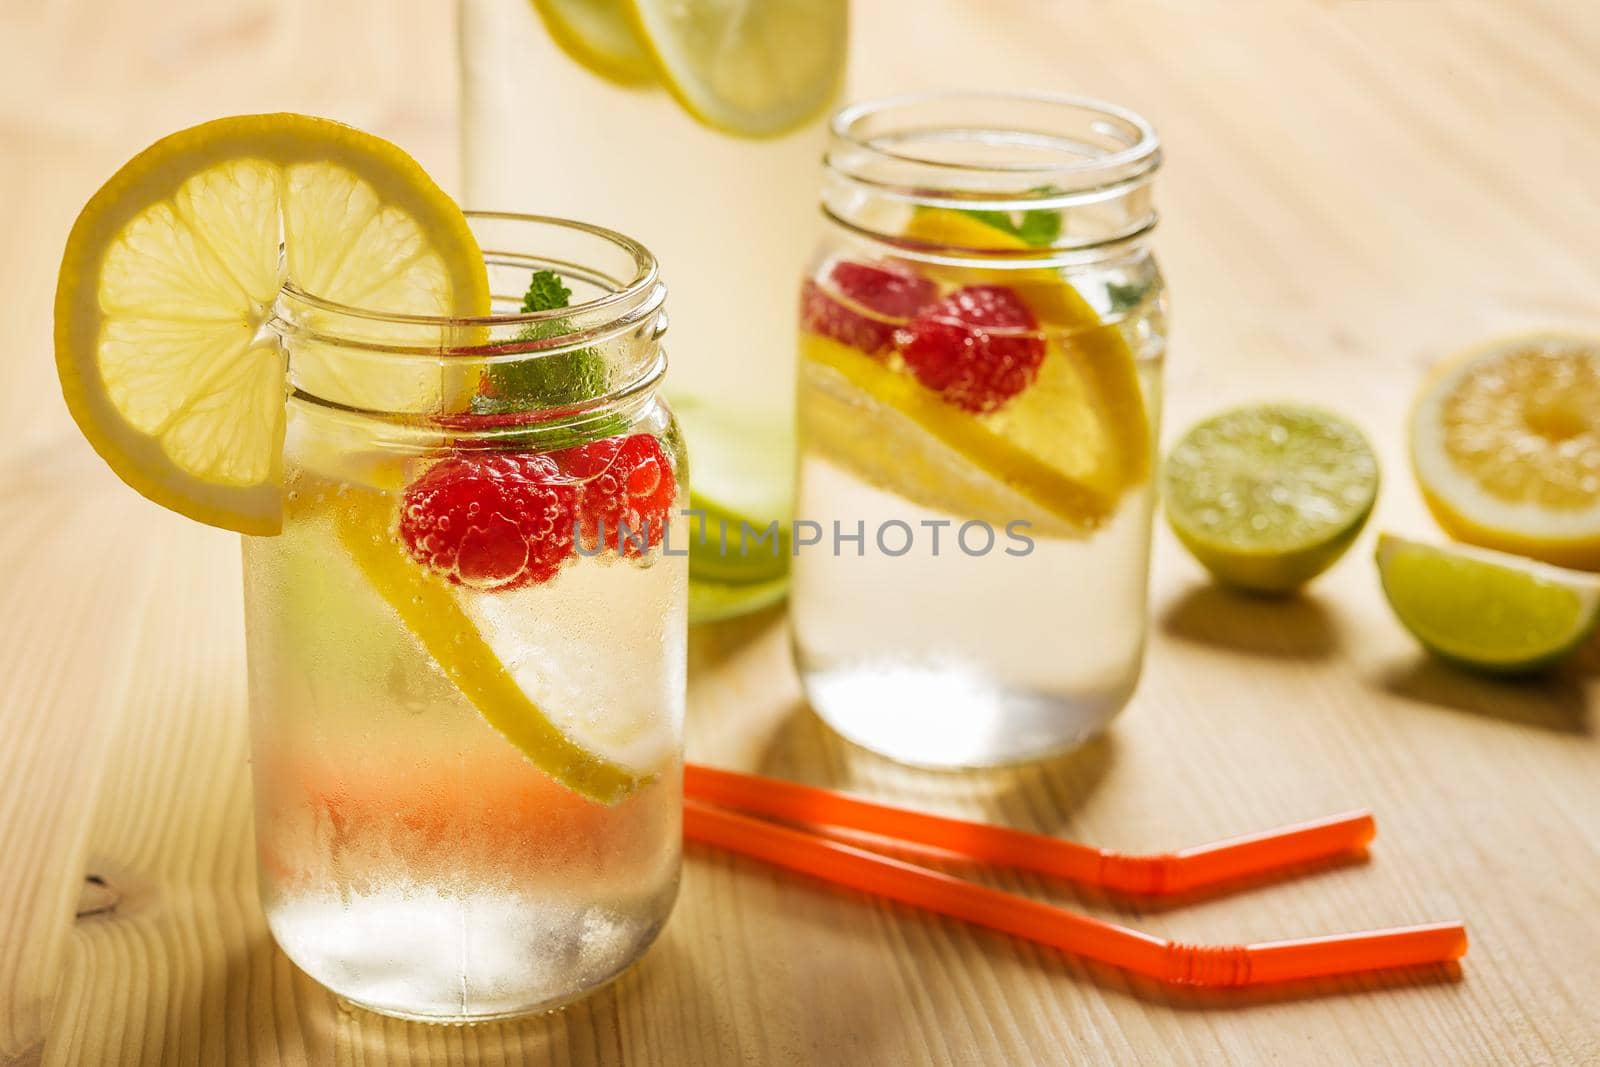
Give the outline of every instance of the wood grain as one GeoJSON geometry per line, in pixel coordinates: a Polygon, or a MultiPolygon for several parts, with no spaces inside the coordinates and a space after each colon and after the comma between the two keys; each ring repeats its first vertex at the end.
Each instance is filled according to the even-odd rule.
{"type": "MultiPolygon", "coordinates": [[[[1474,941],[1464,968],[1224,996],[1178,994],[1019,943],[692,849],[679,908],[660,944],[623,981],[560,1015],[472,1030],[400,1024],[340,1007],[272,948],[254,896],[236,541],[143,504],[106,473],[72,429],[54,387],[48,327],[55,263],[75,210],[119,163],[162,132],[224,112],[288,107],[342,117],[402,142],[448,183],[454,177],[451,12],[439,3],[50,3],[0,7],[0,291],[8,296],[0,371],[0,552],[0,1063],[583,1064],[1357,1063],[1600,1063],[1600,773],[1590,660],[1534,686],[1476,682],[1423,660],[1381,603],[1364,542],[1308,596],[1289,603],[1244,602],[1214,591],[1164,533],[1158,540],[1149,664],[1136,700],[1108,736],[1053,764],[990,774],[919,775],[846,747],[804,710],[777,614],[694,634],[689,740],[693,757],[1129,849],[1161,849],[1357,805],[1375,809],[1381,829],[1371,861],[1173,908],[1130,907],[1022,876],[992,881],[1189,940],[1247,940],[1463,916],[1474,941]]],[[[1600,8],[1586,0],[1318,2],[859,1],[852,80],[859,94],[935,85],[1056,88],[1113,98],[1148,113],[1167,142],[1159,245],[1178,309],[1166,411],[1169,431],[1222,404],[1275,395],[1316,399],[1361,419],[1386,464],[1378,525],[1432,532],[1405,468],[1401,428],[1409,396],[1429,362],[1483,333],[1533,325],[1598,325],[1600,8]]]]}

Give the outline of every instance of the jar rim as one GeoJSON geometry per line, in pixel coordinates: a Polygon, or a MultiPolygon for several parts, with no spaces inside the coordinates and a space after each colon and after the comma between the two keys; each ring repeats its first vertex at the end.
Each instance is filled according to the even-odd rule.
{"type": "MultiPolygon", "coordinates": [[[[1081,179],[1115,171],[1121,181],[1157,169],[1161,160],[1161,142],[1152,124],[1136,111],[1090,96],[1042,91],[989,91],[931,90],[869,99],[846,106],[835,113],[830,122],[830,133],[836,140],[885,160],[956,174],[1004,174],[1035,178],[1051,175],[1072,175],[1081,179]],[[1100,119],[1092,130],[1122,144],[1121,149],[1080,155],[1076,158],[1004,163],[931,158],[885,142],[882,134],[869,135],[863,127],[892,114],[936,105],[994,105],[999,115],[1007,106],[1036,105],[1060,109],[1064,118],[1072,114],[1100,119]]],[[[997,121],[991,128],[1003,133],[1044,133],[1049,131],[1027,130],[997,121]]]]}
{"type": "MultiPolygon", "coordinates": [[[[462,212],[469,222],[498,222],[542,225],[587,234],[612,244],[633,258],[634,276],[621,287],[591,299],[548,311],[500,313],[476,316],[457,316],[405,313],[342,303],[313,293],[286,279],[280,291],[296,303],[315,310],[361,321],[436,328],[512,327],[563,319],[583,318],[604,321],[605,312],[615,309],[618,315],[624,314],[659,283],[659,266],[653,254],[640,242],[608,228],[563,217],[498,211],[468,210],[462,212]]],[[[482,249],[484,259],[505,254],[502,250],[482,249]]]]}

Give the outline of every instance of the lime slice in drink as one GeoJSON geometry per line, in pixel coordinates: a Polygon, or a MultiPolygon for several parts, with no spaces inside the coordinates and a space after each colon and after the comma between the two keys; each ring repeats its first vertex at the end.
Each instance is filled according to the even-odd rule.
{"type": "Polygon", "coordinates": [[[1600,617],[1600,578],[1496,551],[1455,546],[1433,546],[1385,534],[1378,539],[1377,562],[1385,594],[1402,623],[1428,649],[1443,658],[1469,668],[1492,673],[1522,673],[1548,666],[1575,650],[1592,634],[1600,617]]]}
{"type": "Polygon", "coordinates": [[[331,121],[288,113],[224,118],[165,137],[128,162],[90,199],[71,230],[60,270],[55,307],[56,364],[67,405],[88,441],[122,479],[147,498],[199,521],[250,534],[275,534],[281,526],[281,452],[285,426],[285,366],[277,338],[264,328],[286,278],[326,299],[405,314],[485,315],[490,299],[481,254],[460,208],[403,151],[388,142],[331,121]]]}
{"type": "Polygon", "coordinates": [[[688,618],[691,625],[711,623],[755,613],[782,602],[788,591],[788,576],[750,583],[730,583],[690,580],[688,618]]]}
{"type": "Polygon", "coordinates": [[[1342,418],[1320,409],[1291,405],[1259,405],[1226,412],[1193,426],[1169,452],[1164,473],[1166,513],[1177,536],[1222,583],[1252,591],[1277,594],[1292,591],[1332,565],[1357,537],[1373,507],[1379,482],[1378,462],[1360,430],[1342,418]]]}
{"type": "Polygon", "coordinates": [[[602,750],[656,747],[646,738],[632,737],[628,725],[612,721],[596,724],[558,715],[535,704],[458,599],[456,591],[415,564],[390,531],[393,507],[391,498],[361,490],[338,491],[331,510],[339,539],[363,574],[448,677],[484,718],[546,775],[581,794],[603,804],[618,804],[651,777],[602,754],[602,750]],[[604,736],[585,737],[592,730],[604,730],[604,736]]]}
{"type": "Polygon", "coordinates": [[[639,36],[654,57],[659,72],[671,92],[687,111],[706,125],[737,136],[770,137],[785,133],[824,111],[833,100],[843,73],[848,15],[847,0],[625,0],[639,36]]]}
{"type": "Polygon", "coordinates": [[[653,61],[637,36],[627,13],[625,0],[531,0],[557,45],[578,63],[603,78],[624,85],[648,84],[654,77],[653,61]]]}
{"type": "Polygon", "coordinates": [[[697,397],[677,396],[671,402],[683,432],[690,462],[691,509],[704,515],[692,517],[687,530],[691,578],[698,582],[742,583],[771,581],[788,573],[788,526],[792,510],[793,438],[787,414],[743,411],[697,397]]]}

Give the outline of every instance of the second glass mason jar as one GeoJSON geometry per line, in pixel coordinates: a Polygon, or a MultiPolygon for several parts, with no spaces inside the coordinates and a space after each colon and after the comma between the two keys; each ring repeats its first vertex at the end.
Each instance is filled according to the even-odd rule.
{"type": "Polygon", "coordinates": [[[244,538],[244,554],[257,838],[262,902],[272,935],[295,964],[336,993],[375,1011],[433,1021],[473,1021],[551,1009],[621,973],[656,937],[676,897],[681,839],[681,744],[685,673],[686,560],[669,542],[665,523],[688,496],[679,433],[655,391],[663,373],[664,290],[651,255],[628,237],[555,219],[481,214],[468,217],[484,252],[496,315],[458,320],[397,316],[334,305],[288,287],[276,315],[293,387],[284,452],[285,517],[281,536],[244,538]],[[529,289],[545,310],[519,313],[529,289]]]}
{"type": "Polygon", "coordinates": [[[829,230],[802,284],[798,397],[799,478],[791,616],[797,661],[809,700],[820,716],[847,739],[900,761],[929,766],[982,766],[1036,757],[1070,746],[1101,730],[1131,697],[1140,671],[1146,628],[1146,593],[1166,304],[1161,276],[1145,242],[1156,224],[1150,185],[1161,158],[1155,133],[1141,117],[1111,105],[1068,96],[925,94],[863,103],[835,116],[821,199],[829,230]]]}

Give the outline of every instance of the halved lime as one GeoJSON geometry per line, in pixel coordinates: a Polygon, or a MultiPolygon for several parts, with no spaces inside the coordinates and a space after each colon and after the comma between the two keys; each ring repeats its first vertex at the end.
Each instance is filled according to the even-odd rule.
{"type": "Polygon", "coordinates": [[[1592,634],[1600,617],[1600,578],[1488,549],[1428,545],[1384,533],[1378,541],[1377,562],[1385,594],[1401,622],[1430,651],[1461,666],[1493,673],[1522,673],[1548,666],[1575,650],[1592,634]]]}
{"type": "Polygon", "coordinates": [[[1167,518],[1180,540],[1221,582],[1252,592],[1289,593],[1332,565],[1356,538],[1373,508],[1379,481],[1378,462],[1361,431],[1342,417],[1314,408],[1281,403],[1238,408],[1200,422],[1186,433],[1168,455],[1163,476],[1167,518]]]}

